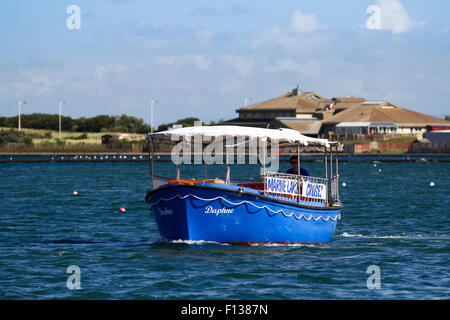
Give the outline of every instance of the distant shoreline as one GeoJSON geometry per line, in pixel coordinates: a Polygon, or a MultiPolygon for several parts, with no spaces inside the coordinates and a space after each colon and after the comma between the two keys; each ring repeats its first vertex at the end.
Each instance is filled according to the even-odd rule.
{"type": "MultiPolygon", "coordinates": [[[[15,162],[22,163],[45,162],[149,162],[148,153],[118,153],[114,152],[110,153],[100,152],[102,153],[0,153],[0,163],[15,162]]],[[[400,154],[396,153],[392,154],[339,154],[339,162],[372,162],[376,161],[383,162],[450,162],[450,154],[400,154]]],[[[318,153],[311,153],[306,155],[302,155],[301,161],[308,162],[323,162],[323,155],[318,153]]],[[[155,153],[155,162],[171,162],[170,153],[155,153]]],[[[281,154],[280,162],[288,162],[290,154],[281,154]]]]}

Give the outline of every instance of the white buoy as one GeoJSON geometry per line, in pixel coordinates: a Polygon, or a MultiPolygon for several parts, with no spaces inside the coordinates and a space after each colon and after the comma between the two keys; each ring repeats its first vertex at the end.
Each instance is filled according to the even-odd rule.
{"type": "Polygon", "coordinates": [[[434,182],[430,182],[430,187],[434,187],[435,185],[435,183],[434,182]]]}
{"type": "Polygon", "coordinates": [[[377,167],[377,164],[375,163],[372,165],[375,167],[377,167]]]}
{"type": "Polygon", "coordinates": [[[78,195],[78,191],[73,191],[72,194],[74,195],[78,195]]]}
{"type": "Polygon", "coordinates": [[[344,181],[342,184],[343,187],[346,187],[346,183],[344,181]]]}
{"type": "Polygon", "coordinates": [[[381,173],[383,171],[381,169],[377,170],[381,173]]]}

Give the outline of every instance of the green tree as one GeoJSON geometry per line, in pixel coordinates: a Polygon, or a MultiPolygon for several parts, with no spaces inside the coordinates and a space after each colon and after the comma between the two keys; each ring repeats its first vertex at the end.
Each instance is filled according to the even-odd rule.
{"type": "Polygon", "coordinates": [[[33,145],[33,141],[32,137],[28,136],[25,136],[22,141],[28,146],[32,146],[33,145]]]}

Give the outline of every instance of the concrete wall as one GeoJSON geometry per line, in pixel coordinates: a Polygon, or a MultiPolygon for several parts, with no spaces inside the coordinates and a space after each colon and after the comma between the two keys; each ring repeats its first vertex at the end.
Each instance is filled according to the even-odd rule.
{"type": "Polygon", "coordinates": [[[425,136],[431,143],[443,143],[450,142],[450,130],[446,130],[445,132],[441,131],[431,131],[426,133],[425,136]]]}
{"type": "Polygon", "coordinates": [[[360,144],[348,145],[344,145],[344,152],[349,153],[360,154],[365,152],[376,151],[387,151],[400,152],[404,152],[408,151],[411,146],[411,142],[372,142],[370,143],[360,144]]]}
{"type": "Polygon", "coordinates": [[[423,143],[416,142],[412,143],[411,147],[408,152],[411,153],[446,153],[450,154],[450,142],[438,143],[423,143]]]}

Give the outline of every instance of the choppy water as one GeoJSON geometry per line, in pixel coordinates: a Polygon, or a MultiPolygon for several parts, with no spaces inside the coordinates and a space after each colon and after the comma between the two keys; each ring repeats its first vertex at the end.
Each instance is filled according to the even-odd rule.
{"type": "MultiPolygon", "coordinates": [[[[160,241],[155,221],[150,215],[144,196],[149,184],[148,163],[15,163],[0,163],[0,299],[37,299],[60,298],[104,299],[448,299],[450,295],[449,255],[450,249],[450,163],[343,163],[340,168],[341,180],[348,186],[340,188],[345,207],[332,242],[327,245],[238,247],[209,243],[165,243],[160,241]],[[81,272],[81,290],[69,290],[66,285],[69,265],[78,265],[81,272]],[[373,265],[380,267],[380,289],[367,289],[367,268],[373,265]],[[126,207],[126,213],[119,213],[119,207],[126,207]],[[71,195],[74,190],[79,192],[78,196],[71,195]],[[435,187],[428,186],[433,180],[435,187]]],[[[231,169],[234,177],[257,173],[256,168],[242,166],[231,169]]],[[[184,179],[203,173],[203,167],[182,168],[184,179]]],[[[304,163],[311,174],[322,174],[322,163],[304,163]]],[[[209,176],[224,176],[224,168],[209,168],[209,176]]],[[[156,168],[162,173],[171,171],[168,163],[157,163],[156,168]]]]}

